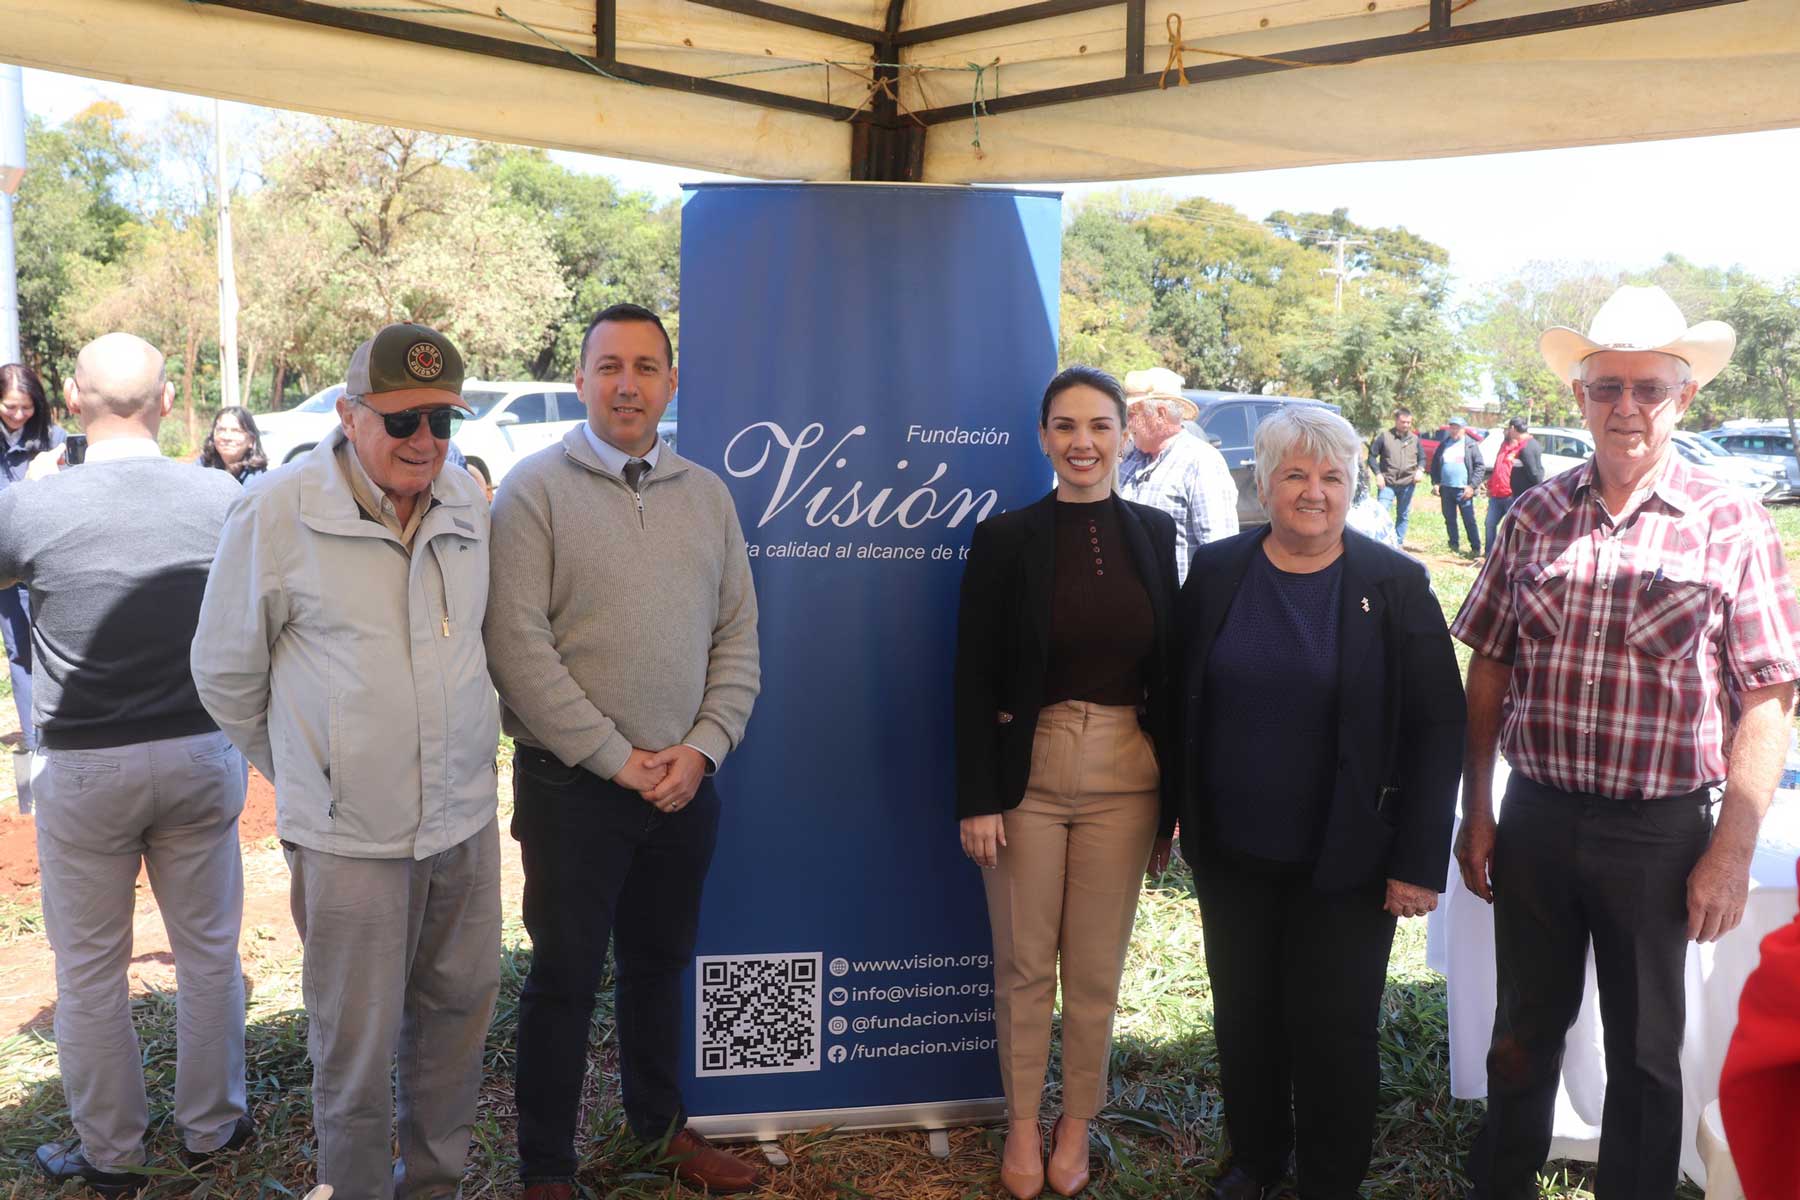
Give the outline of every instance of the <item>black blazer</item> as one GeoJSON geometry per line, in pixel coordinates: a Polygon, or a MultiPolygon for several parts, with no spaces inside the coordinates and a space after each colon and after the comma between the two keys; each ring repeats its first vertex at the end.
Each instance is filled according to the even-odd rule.
{"type": "MultiPolygon", "coordinates": [[[[1341,889],[1389,878],[1444,891],[1466,725],[1465,699],[1442,611],[1422,563],[1347,528],[1344,543],[1338,674],[1340,695],[1335,785],[1313,882],[1321,890],[1341,889]]],[[[1194,862],[1212,828],[1213,796],[1202,793],[1199,757],[1205,720],[1203,683],[1209,655],[1242,579],[1268,531],[1266,525],[1198,549],[1179,599],[1182,760],[1177,776],[1189,782],[1179,802],[1184,856],[1194,862]]]]}
{"type": "MultiPolygon", "coordinates": [[[[1036,723],[1041,708],[1048,660],[1055,549],[1055,492],[1027,507],[994,516],[976,526],[962,581],[954,675],[958,818],[1003,812],[1019,805],[1027,785],[1036,723]]],[[[1144,724],[1151,737],[1161,770],[1161,835],[1169,836],[1175,821],[1173,666],[1175,645],[1173,616],[1177,594],[1174,521],[1166,512],[1114,496],[1124,536],[1153,608],[1155,629],[1144,724]]]]}

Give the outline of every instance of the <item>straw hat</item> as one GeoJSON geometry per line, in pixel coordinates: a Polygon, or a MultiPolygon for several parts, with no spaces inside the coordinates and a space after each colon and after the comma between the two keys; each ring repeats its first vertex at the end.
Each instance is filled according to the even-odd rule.
{"type": "Polygon", "coordinates": [[[1123,382],[1127,403],[1153,398],[1170,400],[1178,405],[1183,422],[1195,420],[1199,411],[1197,405],[1182,393],[1184,381],[1180,375],[1166,368],[1159,367],[1127,372],[1123,382]]]}
{"type": "Polygon", "coordinates": [[[1586,335],[1566,326],[1553,327],[1542,334],[1538,346],[1549,367],[1567,384],[1578,364],[1591,355],[1605,351],[1656,352],[1678,357],[1689,364],[1695,384],[1705,385],[1725,367],[1735,346],[1736,334],[1729,325],[1712,319],[1690,327],[1677,305],[1660,287],[1621,286],[1597,311],[1586,335]]]}

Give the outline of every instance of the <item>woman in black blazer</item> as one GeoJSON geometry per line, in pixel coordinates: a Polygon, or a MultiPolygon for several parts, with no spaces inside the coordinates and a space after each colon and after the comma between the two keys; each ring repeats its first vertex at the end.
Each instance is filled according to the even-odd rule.
{"type": "Polygon", "coordinates": [[[1356,1198],[1369,1161],[1379,1083],[1378,1016],[1396,918],[1425,915],[1445,885],[1465,723],[1464,699],[1442,610],[1418,561],[1344,527],[1362,445],[1347,421],[1321,406],[1295,405],[1264,421],[1255,435],[1256,483],[1271,524],[1200,548],[1179,601],[1182,852],[1194,869],[1213,998],[1224,1110],[1233,1156],[1212,1186],[1222,1200],[1263,1200],[1278,1193],[1290,1150],[1297,1152],[1299,1195],[1307,1200],[1356,1198]]]}
{"type": "Polygon", "coordinates": [[[976,527],[962,585],[956,669],[958,808],[963,848],[984,870],[995,951],[997,1039],[1011,1122],[1000,1176],[1014,1197],[1036,1197],[1047,1181],[1063,1196],[1078,1193],[1088,1179],[1088,1124],[1103,1103],[1113,1012],[1143,875],[1166,867],[1174,818],[1171,758],[1172,614],[1176,598],[1175,527],[1168,514],[1117,498],[1112,487],[1126,420],[1124,392],[1110,374],[1073,366],[1052,379],[1041,404],[1039,438],[1057,476],[1057,490],[1028,508],[995,516],[976,527]],[[1063,999],[1063,1115],[1057,1122],[1048,1169],[1044,1166],[1038,1110],[1047,1063],[1060,956],[1063,999]]]}

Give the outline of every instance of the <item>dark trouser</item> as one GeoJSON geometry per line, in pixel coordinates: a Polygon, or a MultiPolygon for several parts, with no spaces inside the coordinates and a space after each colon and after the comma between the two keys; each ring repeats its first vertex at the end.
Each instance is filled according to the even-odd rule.
{"type": "Polygon", "coordinates": [[[675,814],[662,814],[636,793],[561,762],[542,751],[520,744],[515,755],[515,811],[511,831],[522,847],[524,923],[533,943],[532,965],[520,999],[515,1086],[521,1178],[527,1183],[573,1179],[576,1165],[574,1142],[594,1001],[612,936],[616,967],[615,998],[623,1103],[632,1132],[645,1141],[659,1139],[686,1121],[679,1083],[683,1004],[679,981],[693,954],[703,885],[716,841],[720,805],[711,779],[704,780],[691,803],[675,814]]]}
{"type": "Polygon", "coordinates": [[[1704,792],[1677,799],[1630,802],[1548,789],[1514,771],[1501,812],[1492,868],[1498,988],[1496,1019],[1488,1061],[1488,1112],[1467,1164],[1479,1200],[1536,1200],[1536,1177],[1548,1154],[1565,1037],[1581,1006],[1590,937],[1596,965],[1607,1074],[1596,1190],[1597,1200],[1652,1200],[1674,1196],[1683,1136],[1680,1052],[1685,1018],[1686,879],[1710,839],[1711,819],[1704,792]]]}
{"type": "Polygon", "coordinates": [[[1383,910],[1385,882],[1341,892],[1321,892],[1312,886],[1309,872],[1259,866],[1215,854],[1203,854],[1195,873],[1214,1008],[1224,1110],[1233,1163],[1266,1184],[1283,1177],[1290,1148],[1296,1150],[1300,1195],[1306,1200],[1355,1200],[1370,1160],[1380,1079],[1377,1027],[1395,919],[1383,910]]]}
{"type": "Polygon", "coordinates": [[[1408,525],[1410,509],[1416,485],[1412,484],[1394,486],[1389,489],[1392,493],[1395,505],[1395,526],[1397,543],[1403,546],[1408,525]]]}
{"type": "Polygon", "coordinates": [[[1498,527],[1513,503],[1514,496],[1497,497],[1489,496],[1484,526],[1485,542],[1491,555],[1494,552],[1498,527]]]}
{"type": "Polygon", "coordinates": [[[1481,551],[1480,531],[1475,518],[1473,498],[1462,498],[1462,488],[1442,487],[1440,491],[1440,500],[1449,546],[1452,552],[1458,552],[1460,548],[1456,521],[1459,513],[1470,544],[1472,554],[1479,555],[1481,551]]]}

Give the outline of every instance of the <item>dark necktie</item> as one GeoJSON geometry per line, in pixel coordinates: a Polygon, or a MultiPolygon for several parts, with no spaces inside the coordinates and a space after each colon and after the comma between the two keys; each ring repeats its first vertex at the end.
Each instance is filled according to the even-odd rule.
{"type": "Polygon", "coordinates": [[[640,485],[644,476],[650,469],[650,463],[640,459],[632,459],[625,464],[623,471],[624,477],[630,489],[635,493],[640,491],[640,485]]]}

